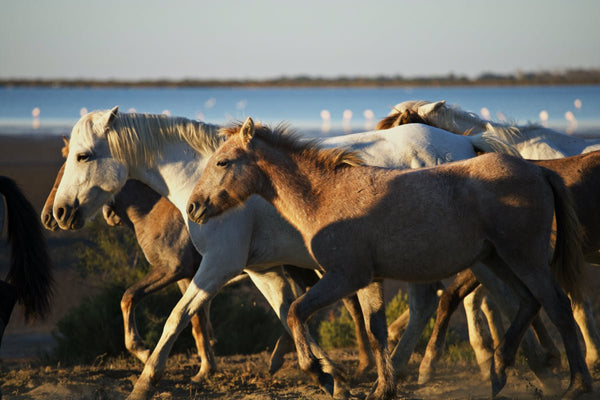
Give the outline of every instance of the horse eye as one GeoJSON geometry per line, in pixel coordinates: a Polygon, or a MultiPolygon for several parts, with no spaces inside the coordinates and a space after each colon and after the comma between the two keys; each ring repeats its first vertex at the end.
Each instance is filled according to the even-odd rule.
{"type": "Polygon", "coordinates": [[[225,159],[223,160],[218,161],[216,165],[220,167],[224,167],[228,165],[229,163],[229,161],[225,159]]]}
{"type": "Polygon", "coordinates": [[[88,153],[80,153],[78,154],[77,155],[77,161],[80,162],[84,162],[89,160],[90,156],[90,154],[88,153]]]}

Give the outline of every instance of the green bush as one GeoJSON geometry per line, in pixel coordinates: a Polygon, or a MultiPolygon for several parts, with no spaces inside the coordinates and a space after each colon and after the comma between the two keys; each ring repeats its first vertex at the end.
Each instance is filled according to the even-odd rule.
{"type": "MultiPolygon", "coordinates": [[[[93,362],[100,355],[116,356],[125,352],[123,326],[120,304],[121,298],[126,288],[144,276],[150,268],[137,244],[136,238],[131,231],[125,228],[108,227],[100,217],[87,226],[89,240],[78,248],[79,259],[77,267],[83,277],[95,287],[94,294],[87,297],[78,305],[72,308],[57,324],[53,334],[58,344],[49,356],[50,360],[68,364],[93,362]]],[[[254,302],[249,292],[230,288],[213,298],[211,312],[216,344],[216,354],[252,353],[272,347],[282,330],[280,323],[272,311],[265,309],[254,302]]],[[[153,348],[160,337],[165,321],[181,295],[175,284],[145,298],[136,308],[136,318],[138,329],[148,347],[153,348]]],[[[184,352],[195,348],[189,325],[181,334],[174,346],[173,352],[184,352]]]]}
{"type": "MultiPolygon", "coordinates": [[[[330,317],[323,320],[318,327],[318,334],[321,345],[325,348],[334,348],[351,347],[356,346],[356,339],[353,321],[349,313],[344,306],[340,306],[335,312],[330,313],[330,317]]],[[[389,325],[401,315],[404,311],[408,309],[408,295],[399,291],[397,295],[386,305],[386,320],[389,325]]],[[[430,319],[417,345],[417,351],[424,351],[428,340],[432,333],[435,322],[435,316],[430,319]]],[[[447,343],[454,344],[458,339],[457,335],[450,329],[447,336],[447,343]]]]}

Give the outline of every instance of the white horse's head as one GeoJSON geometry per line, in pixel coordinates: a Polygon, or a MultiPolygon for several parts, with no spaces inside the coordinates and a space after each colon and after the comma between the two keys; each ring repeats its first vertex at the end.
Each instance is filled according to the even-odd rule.
{"type": "Polygon", "coordinates": [[[95,214],[110,197],[123,187],[127,179],[128,173],[127,165],[113,156],[110,149],[108,137],[112,129],[112,125],[118,114],[118,106],[111,110],[91,112],[83,116],[73,127],[70,139],[68,156],[66,160],[64,174],[57,191],[53,209],[54,217],[62,229],[78,229],[84,226],[85,221],[95,214]]]}

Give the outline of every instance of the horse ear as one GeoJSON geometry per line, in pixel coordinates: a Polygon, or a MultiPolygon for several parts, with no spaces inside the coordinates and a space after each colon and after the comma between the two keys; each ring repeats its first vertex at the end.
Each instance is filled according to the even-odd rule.
{"type": "Polygon", "coordinates": [[[436,111],[443,106],[446,102],[445,100],[441,100],[443,101],[432,102],[434,103],[429,103],[418,108],[418,114],[423,115],[436,111]]]}
{"type": "Polygon", "coordinates": [[[106,112],[102,117],[101,121],[99,122],[106,128],[108,128],[112,123],[118,113],[118,106],[114,106],[111,110],[106,112]]]}
{"type": "Polygon", "coordinates": [[[242,138],[242,142],[246,147],[254,135],[255,130],[254,123],[252,119],[249,116],[242,126],[240,130],[241,140],[242,138]]]}
{"type": "Polygon", "coordinates": [[[62,157],[66,159],[68,155],[69,149],[69,140],[63,135],[62,137],[64,144],[63,148],[61,150],[62,157]]]}

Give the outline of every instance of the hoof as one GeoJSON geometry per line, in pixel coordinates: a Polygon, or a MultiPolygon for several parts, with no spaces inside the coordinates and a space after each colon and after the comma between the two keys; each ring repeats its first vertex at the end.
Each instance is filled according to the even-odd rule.
{"type": "Polygon", "coordinates": [[[200,369],[200,370],[196,375],[189,379],[194,384],[198,384],[202,383],[205,379],[214,374],[215,370],[213,369],[205,369],[207,370],[200,369]]]}
{"type": "Polygon", "coordinates": [[[435,376],[435,370],[432,368],[423,371],[419,371],[418,382],[419,385],[424,385],[432,381],[434,376],[435,376]]]}
{"type": "Polygon", "coordinates": [[[127,400],[150,400],[153,396],[154,392],[154,388],[149,384],[140,384],[139,379],[131,393],[127,398],[127,400]]]}
{"type": "Polygon", "coordinates": [[[359,364],[358,368],[355,373],[352,379],[356,382],[361,382],[365,380],[370,370],[374,367],[374,363],[370,359],[368,363],[359,364]]]}
{"type": "Polygon", "coordinates": [[[366,400],[383,400],[394,399],[396,394],[396,388],[394,384],[392,387],[386,388],[381,387],[383,386],[378,385],[378,382],[376,382],[368,396],[367,395],[366,400]]]}
{"type": "Polygon", "coordinates": [[[580,377],[575,377],[572,381],[569,387],[562,397],[564,399],[574,399],[586,393],[590,393],[593,389],[591,381],[580,377]]]}
{"type": "Polygon", "coordinates": [[[506,383],[507,377],[505,369],[501,367],[500,371],[497,372],[493,362],[490,374],[490,378],[492,386],[492,397],[496,397],[501,390],[502,390],[506,383]]]}
{"type": "Polygon", "coordinates": [[[332,375],[324,372],[323,372],[319,375],[318,380],[319,384],[323,389],[323,390],[331,396],[335,395],[334,394],[335,383],[332,375]]]}

